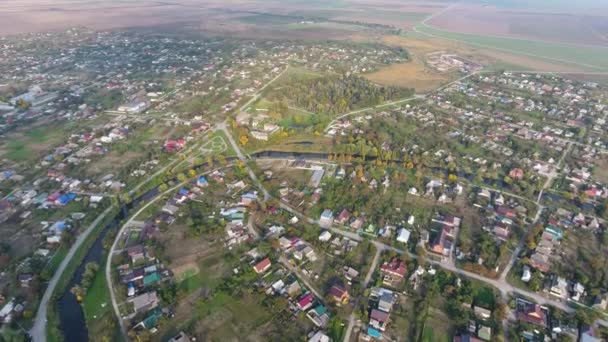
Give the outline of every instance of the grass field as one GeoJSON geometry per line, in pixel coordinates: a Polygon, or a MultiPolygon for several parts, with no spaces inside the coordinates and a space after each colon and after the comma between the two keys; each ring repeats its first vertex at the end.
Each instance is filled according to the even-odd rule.
{"type": "Polygon", "coordinates": [[[372,82],[377,84],[394,86],[411,88],[415,89],[417,93],[424,93],[435,89],[444,84],[448,83],[453,77],[453,73],[440,74],[432,71],[421,62],[417,61],[412,61],[402,64],[395,64],[391,65],[373,73],[364,76],[372,82]]]}
{"type": "Polygon", "coordinates": [[[43,271],[44,274],[48,274],[50,275],[54,274],[57,269],[62,261],[65,257],[68,252],[68,248],[61,246],[55,252],[43,271]]]}
{"type": "Polygon", "coordinates": [[[444,313],[439,311],[436,309],[430,308],[429,315],[426,321],[424,330],[422,336],[422,342],[451,342],[449,328],[450,330],[449,320],[444,313]]]}
{"type": "Polygon", "coordinates": [[[36,127],[25,131],[9,133],[5,139],[6,144],[0,146],[0,155],[5,158],[18,162],[23,162],[32,161],[38,158],[49,149],[61,142],[65,139],[66,130],[60,127],[36,127]]]}
{"type": "Polygon", "coordinates": [[[102,256],[103,264],[99,265],[99,269],[94,279],[93,283],[89,289],[82,304],[86,319],[89,321],[94,320],[100,317],[105,313],[111,311],[111,302],[110,295],[107,284],[107,279],[104,271],[105,267],[106,255],[102,256]]]}
{"type": "Polygon", "coordinates": [[[454,41],[468,44],[473,46],[492,49],[534,57],[542,58],[549,61],[575,65],[591,71],[608,71],[608,48],[580,46],[575,48],[571,45],[510,38],[494,37],[444,31],[423,25],[419,25],[415,27],[418,32],[435,37],[440,37],[454,41]]]}

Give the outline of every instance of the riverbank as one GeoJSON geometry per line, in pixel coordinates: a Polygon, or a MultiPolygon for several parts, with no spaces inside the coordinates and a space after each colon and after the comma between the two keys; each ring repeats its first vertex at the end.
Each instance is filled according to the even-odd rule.
{"type": "Polygon", "coordinates": [[[105,227],[112,221],[118,210],[116,205],[112,204],[90,225],[88,229],[79,236],[73,246],[64,258],[48,285],[37,312],[35,324],[31,331],[32,336],[35,341],[45,341],[58,342],[63,340],[62,334],[60,330],[60,322],[58,308],[58,302],[61,296],[69,285],[82,261],[85,257],[89,249],[97,239],[105,227]]]}

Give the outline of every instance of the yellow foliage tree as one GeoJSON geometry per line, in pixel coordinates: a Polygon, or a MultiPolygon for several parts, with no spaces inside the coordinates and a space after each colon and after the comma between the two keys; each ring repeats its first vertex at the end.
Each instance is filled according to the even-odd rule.
{"type": "Polygon", "coordinates": [[[239,140],[240,140],[241,145],[246,146],[249,140],[248,136],[246,135],[241,135],[239,140]]]}

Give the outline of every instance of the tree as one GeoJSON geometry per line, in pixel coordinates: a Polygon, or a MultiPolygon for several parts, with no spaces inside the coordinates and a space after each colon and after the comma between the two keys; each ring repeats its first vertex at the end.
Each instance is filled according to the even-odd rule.
{"type": "Polygon", "coordinates": [[[33,104],[27,101],[22,99],[19,99],[16,101],[16,105],[19,110],[25,110],[29,109],[32,105],[33,104]]]}
{"type": "Polygon", "coordinates": [[[249,140],[248,136],[246,135],[241,135],[239,140],[242,146],[246,146],[248,144],[249,140]]]}

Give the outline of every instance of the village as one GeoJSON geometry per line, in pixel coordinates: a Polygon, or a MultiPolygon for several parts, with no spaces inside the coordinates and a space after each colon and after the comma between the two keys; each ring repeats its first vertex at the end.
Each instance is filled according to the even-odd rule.
{"type": "Polygon", "coordinates": [[[607,335],[608,288],[604,281],[608,210],[608,191],[605,86],[550,74],[483,70],[483,66],[446,51],[428,55],[427,62],[440,72],[456,72],[462,77],[430,93],[372,84],[360,75],[409,58],[403,49],[353,44],[214,39],[192,40],[165,37],[150,41],[145,35],[75,29],[46,35],[32,34],[17,42],[3,41],[0,54],[12,62],[0,64],[1,81],[20,79],[19,86],[2,90],[0,100],[0,222],[4,238],[0,247],[0,321],[5,332],[33,331],[48,324],[59,332],[59,302],[70,300],[85,313],[85,328],[104,337],[144,341],[253,340],[362,341],[536,341],[559,340],[603,341],[607,335]],[[84,252],[96,243],[100,246],[96,261],[84,263],[84,252]],[[38,41],[50,39],[56,44],[32,58],[38,41]],[[95,70],[86,78],[81,70],[95,70]]]}

